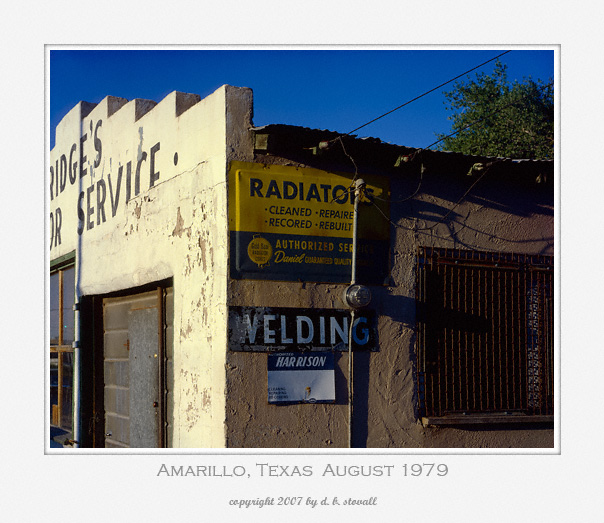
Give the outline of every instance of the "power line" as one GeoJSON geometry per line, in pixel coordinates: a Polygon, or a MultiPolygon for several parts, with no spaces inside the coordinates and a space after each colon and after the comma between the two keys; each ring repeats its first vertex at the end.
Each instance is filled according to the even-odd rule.
{"type": "MultiPolygon", "coordinates": [[[[348,153],[341,138],[403,107],[439,88],[506,54],[511,51],[507,51],[495,57],[436,87],[386,113],[355,129],[330,141],[331,142],[339,141],[342,147],[344,153],[352,162],[355,168],[355,173],[349,188],[345,191],[345,195],[351,192],[351,188],[358,175],[358,169],[355,161],[348,153]]],[[[458,130],[443,137],[430,145],[417,150],[412,155],[412,160],[423,151],[429,149],[444,140],[467,129],[476,124],[480,123],[501,111],[515,104],[518,100],[513,101],[491,112],[485,117],[475,120],[458,130]]],[[[421,230],[432,229],[444,221],[448,216],[465,198],[469,193],[484,177],[490,169],[493,163],[487,165],[487,168],[469,188],[448,212],[437,222],[431,226],[412,230],[421,230]]],[[[419,192],[423,183],[423,177],[424,171],[423,164],[420,168],[420,178],[417,187],[413,193],[406,197],[398,200],[391,200],[382,198],[375,196],[376,199],[393,203],[401,203],[409,200],[416,196],[419,192]]],[[[382,216],[394,226],[399,228],[410,229],[395,223],[383,213],[379,206],[375,205],[382,216]]],[[[551,81],[547,86],[554,85],[551,81]]]]}
{"type": "MultiPolygon", "coordinates": [[[[412,155],[411,161],[412,160],[423,151],[429,149],[440,142],[473,126],[484,121],[503,110],[516,104],[519,100],[513,100],[513,101],[491,112],[487,115],[471,122],[465,126],[445,136],[425,147],[417,150],[412,155]]],[[[424,168],[423,170],[423,164],[420,168],[420,179],[417,187],[412,194],[404,198],[397,200],[392,200],[381,198],[376,196],[375,198],[384,201],[388,201],[391,203],[402,203],[411,199],[419,193],[423,180],[424,168]]],[[[546,85],[546,87],[554,85],[552,81],[546,85]]]]}
{"type": "MultiPolygon", "coordinates": [[[[347,191],[350,191],[358,174],[358,169],[354,159],[350,156],[346,150],[341,136],[347,136],[360,129],[367,126],[376,121],[429,94],[440,88],[477,69],[493,61],[510,52],[510,49],[472,68],[410,100],[401,105],[342,135],[340,135],[333,139],[322,143],[328,144],[339,141],[344,153],[352,162],[355,168],[355,174],[347,191]]],[[[412,195],[396,202],[399,203],[406,201],[414,197],[419,191],[421,187],[423,179],[423,170],[421,171],[419,185],[412,195]]],[[[427,149],[428,147],[416,151],[415,156],[423,150],[427,149]]],[[[439,142],[434,142],[436,143],[429,146],[430,147],[439,142]]]]}
{"type": "MultiPolygon", "coordinates": [[[[487,115],[486,116],[471,122],[465,126],[447,135],[433,143],[419,150],[420,151],[429,149],[435,145],[446,139],[467,129],[472,126],[485,120],[505,109],[512,106],[519,101],[516,99],[509,103],[498,108],[487,115]]],[[[553,82],[551,82],[547,84],[546,83],[545,87],[553,86],[553,82]]],[[[525,96],[528,96],[528,92],[527,94],[525,96]]],[[[523,96],[520,98],[525,98],[523,96]]]]}
{"type": "MultiPolygon", "coordinates": [[[[392,225],[397,228],[416,231],[431,230],[443,222],[459,205],[467,196],[471,191],[485,176],[489,171],[493,165],[501,162],[503,160],[495,160],[494,162],[487,164],[485,170],[471,185],[447,213],[443,216],[435,223],[428,227],[414,228],[401,225],[394,222],[376,205],[373,205],[385,219],[392,225]]],[[[493,111],[484,117],[473,121],[460,129],[455,131],[424,148],[417,150],[413,153],[413,159],[418,154],[432,147],[443,140],[469,128],[474,125],[480,123],[501,111],[515,104],[519,100],[515,100],[505,105],[504,105],[493,111]]],[[[409,196],[400,200],[389,200],[375,196],[374,198],[383,201],[387,201],[391,203],[399,203],[409,200],[419,193],[423,180],[423,168],[420,168],[420,178],[419,183],[415,191],[409,196]]],[[[545,86],[552,86],[554,82],[551,82],[545,86]]]]}
{"type": "Polygon", "coordinates": [[[435,87],[387,112],[358,127],[331,141],[334,141],[342,136],[346,136],[351,134],[390,114],[423,97],[461,77],[493,61],[510,52],[512,52],[509,50],[498,55],[491,59],[486,61],[459,75],[435,87]]]}

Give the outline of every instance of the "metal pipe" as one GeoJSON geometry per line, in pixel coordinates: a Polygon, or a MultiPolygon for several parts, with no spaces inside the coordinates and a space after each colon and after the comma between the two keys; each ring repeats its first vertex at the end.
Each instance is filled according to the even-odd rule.
{"type": "MultiPolygon", "coordinates": [[[[74,335],[73,350],[74,354],[73,371],[73,387],[72,391],[73,397],[73,448],[79,448],[82,440],[81,437],[81,359],[80,333],[80,321],[81,323],[80,312],[81,304],[80,300],[79,283],[75,285],[74,327],[74,335]]],[[[76,281],[79,281],[79,274],[76,274],[76,281]]],[[[76,267],[79,267],[79,263],[76,260],[76,267]]],[[[76,259],[78,255],[76,252],[76,259]]]]}
{"type": "Polygon", "coordinates": [[[64,359],[62,349],[64,342],[64,271],[60,269],[58,273],[59,279],[59,332],[58,341],[57,364],[58,365],[57,372],[57,406],[58,416],[57,423],[60,427],[62,424],[63,402],[63,361],[64,359]]]}
{"type": "Polygon", "coordinates": [[[357,243],[358,221],[358,203],[361,186],[365,186],[365,182],[362,179],[358,179],[356,182],[354,194],[355,199],[354,201],[353,224],[353,234],[352,257],[352,264],[351,285],[356,284],[356,263],[357,243]]]}
{"type": "MultiPolygon", "coordinates": [[[[352,308],[351,313],[348,337],[348,387],[349,423],[348,446],[352,449],[353,429],[353,424],[354,404],[353,400],[354,392],[354,385],[353,381],[354,369],[354,361],[352,345],[353,343],[353,326],[355,318],[355,310],[352,308]]],[[[358,223],[358,204],[360,193],[366,183],[361,179],[357,179],[355,185],[354,198],[353,225],[352,265],[351,281],[351,285],[356,284],[356,269],[357,247],[358,223]]]]}
{"type": "MultiPolygon", "coordinates": [[[[81,437],[82,415],[81,410],[81,315],[81,292],[80,283],[81,279],[82,253],[82,236],[79,234],[76,247],[74,270],[75,289],[74,290],[74,340],[72,345],[74,354],[73,369],[72,401],[73,425],[73,448],[79,448],[82,440],[81,437]]],[[[84,136],[83,122],[83,118],[80,121],[80,136],[84,136]]],[[[81,192],[83,185],[82,176],[79,176],[79,189],[81,192]]],[[[80,147],[83,147],[82,142],[80,142],[80,147]]]]}
{"type": "Polygon", "coordinates": [[[74,367],[73,388],[74,400],[73,398],[74,426],[74,432],[73,436],[74,444],[73,443],[74,448],[79,448],[81,440],[81,382],[80,377],[81,375],[80,368],[81,370],[80,347],[74,349],[74,367]]]}
{"type": "Polygon", "coordinates": [[[353,374],[354,361],[352,347],[352,341],[353,325],[355,317],[355,310],[351,309],[351,314],[348,337],[348,386],[349,424],[348,443],[348,447],[352,449],[353,429],[353,397],[354,393],[353,374]]]}

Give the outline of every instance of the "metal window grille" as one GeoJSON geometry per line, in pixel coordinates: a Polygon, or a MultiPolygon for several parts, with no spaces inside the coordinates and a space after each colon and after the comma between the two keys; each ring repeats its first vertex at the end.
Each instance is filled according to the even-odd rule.
{"type": "Polygon", "coordinates": [[[428,248],[420,248],[418,253],[417,290],[417,347],[418,393],[420,416],[430,419],[465,418],[469,421],[479,415],[507,421],[522,419],[547,419],[554,414],[553,313],[553,257],[548,256],[482,252],[428,248]]]}

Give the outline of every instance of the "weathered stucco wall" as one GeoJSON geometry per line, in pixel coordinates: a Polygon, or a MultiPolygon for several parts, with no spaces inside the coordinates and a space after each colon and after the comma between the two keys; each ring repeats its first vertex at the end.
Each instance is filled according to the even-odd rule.
{"type": "Polygon", "coordinates": [[[172,278],[174,290],[174,395],[173,444],[177,447],[224,447],[226,312],[227,206],[226,167],[230,157],[239,158],[242,144],[241,129],[247,130],[251,123],[252,101],[250,89],[224,86],[203,100],[199,96],[173,92],[158,104],[145,100],[125,100],[108,96],[96,106],[82,102],[63,119],[56,131],[56,145],[50,155],[50,203],[52,233],[51,260],[75,250],[79,292],[83,295],[99,295],[172,278]]]}
{"type": "MultiPolygon", "coordinates": [[[[391,271],[388,285],[371,287],[373,298],[371,306],[377,313],[379,352],[356,352],[354,358],[354,405],[353,446],[402,448],[409,447],[519,447],[553,447],[553,429],[544,426],[443,428],[424,427],[418,420],[415,375],[416,306],[415,301],[417,250],[419,246],[450,247],[475,250],[553,255],[554,237],[553,196],[550,190],[531,181],[519,185],[501,175],[483,180],[464,198],[464,194],[475,179],[462,175],[445,172],[426,173],[418,196],[404,203],[391,205],[391,220],[401,227],[391,226],[391,271]]],[[[334,448],[348,446],[348,358],[346,353],[336,355],[336,403],[327,405],[302,404],[285,406],[269,405],[267,401],[267,355],[261,353],[229,352],[227,359],[227,447],[277,447],[334,448]]],[[[345,308],[341,296],[346,285],[240,280],[229,279],[229,305],[259,307],[345,308]]],[[[391,200],[401,199],[414,192],[419,179],[416,173],[391,178],[391,200]]],[[[287,159],[263,156],[255,161],[302,166],[287,159]]]]}
{"type": "MultiPolygon", "coordinates": [[[[553,196],[547,189],[530,181],[519,185],[500,174],[491,178],[487,176],[455,207],[475,179],[465,180],[461,177],[426,172],[419,197],[403,204],[391,206],[393,221],[412,230],[401,228],[393,229],[392,285],[376,292],[376,304],[381,321],[380,330],[381,350],[369,361],[368,416],[367,446],[375,447],[553,447],[553,429],[540,427],[507,429],[503,427],[467,428],[424,428],[416,421],[414,372],[416,255],[418,247],[442,247],[484,251],[553,255],[554,243],[553,196]],[[421,229],[437,225],[432,229],[421,229]]],[[[393,183],[393,199],[413,192],[414,181],[393,183]]]]}

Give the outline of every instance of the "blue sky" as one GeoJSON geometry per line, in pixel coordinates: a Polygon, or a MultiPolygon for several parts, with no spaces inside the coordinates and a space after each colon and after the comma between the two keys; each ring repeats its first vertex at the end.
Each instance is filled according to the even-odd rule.
{"type": "MultiPolygon", "coordinates": [[[[108,95],[130,99],[143,98],[158,101],[174,90],[195,93],[205,97],[223,84],[250,87],[254,93],[254,124],[258,126],[275,123],[297,125],[346,133],[509,49],[502,48],[475,50],[406,49],[384,50],[378,48],[355,50],[336,48],[320,50],[296,49],[164,49],[51,49],[49,55],[49,88],[48,107],[50,148],[54,147],[54,129],[66,113],[81,100],[96,103],[108,95]]],[[[445,133],[451,129],[442,92],[453,87],[452,83],[354,133],[360,136],[374,136],[391,143],[415,147],[425,147],[437,140],[435,133],[445,133]]],[[[508,66],[509,80],[530,77],[547,81],[554,76],[554,50],[513,49],[500,59],[508,66]]],[[[492,62],[469,74],[472,79],[477,72],[491,73],[494,66],[492,62]]]]}

